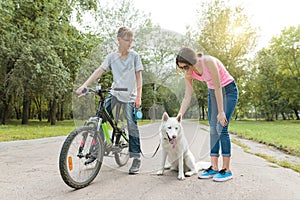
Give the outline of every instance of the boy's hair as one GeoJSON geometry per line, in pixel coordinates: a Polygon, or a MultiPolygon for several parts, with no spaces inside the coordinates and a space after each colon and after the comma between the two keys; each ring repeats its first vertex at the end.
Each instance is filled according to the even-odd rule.
{"type": "Polygon", "coordinates": [[[133,31],[130,29],[126,27],[120,27],[117,34],[117,37],[119,37],[123,38],[124,36],[133,37],[133,31]]]}

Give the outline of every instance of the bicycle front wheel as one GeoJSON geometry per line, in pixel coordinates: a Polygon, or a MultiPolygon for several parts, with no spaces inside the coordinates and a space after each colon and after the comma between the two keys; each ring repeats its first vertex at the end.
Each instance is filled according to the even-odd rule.
{"type": "Polygon", "coordinates": [[[73,188],[78,189],[85,187],[91,183],[95,178],[99,172],[100,169],[103,162],[104,150],[104,146],[99,134],[91,127],[87,126],[83,126],[74,130],[70,134],[66,139],[62,147],[59,159],[59,168],[61,176],[65,183],[69,186],[73,188]]]}

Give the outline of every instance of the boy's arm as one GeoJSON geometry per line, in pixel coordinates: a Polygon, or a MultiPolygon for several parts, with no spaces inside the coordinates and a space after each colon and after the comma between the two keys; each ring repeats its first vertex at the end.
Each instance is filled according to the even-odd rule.
{"type": "Polygon", "coordinates": [[[141,104],[142,88],[142,72],[141,70],[136,72],[135,73],[136,78],[137,92],[137,96],[135,102],[135,107],[139,108],[141,104]]]}
{"type": "Polygon", "coordinates": [[[92,74],[83,85],[76,90],[77,95],[78,94],[81,94],[84,88],[85,88],[98,78],[102,76],[101,75],[104,73],[104,69],[100,67],[99,68],[95,70],[92,74]]]}

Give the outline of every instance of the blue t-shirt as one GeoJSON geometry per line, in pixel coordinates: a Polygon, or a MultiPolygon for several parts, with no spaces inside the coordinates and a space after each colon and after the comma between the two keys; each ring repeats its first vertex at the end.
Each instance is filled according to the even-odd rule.
{"type": "Polygon", "coordinates": [[[137,94],[136,75],[134,74],[138,71],[142,71],[143,70],[143,66],[140,57],[137,52],[133,51],[135,50],[130,50],[130,51],[126,58],[121,58],[118,53],[119,52],[114,52],[107,55],[101,66],[105,71],[109,71],[112,70],[113,78],[112,88],[126,88],[129,90],[127,91],[114,91],[113,90],[112,95],[116,97],[119,101],[127,103],[128,102],[134,102],[136,98],[137,94]]]}

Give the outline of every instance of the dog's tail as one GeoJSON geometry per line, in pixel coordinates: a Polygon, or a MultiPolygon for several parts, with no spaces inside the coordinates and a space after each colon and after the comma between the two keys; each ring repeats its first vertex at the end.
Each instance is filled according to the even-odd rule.
{"type": "Polygon", "coordinates": [[[198,171],[209,168],[211,165],[211,163],[210,162],[206,162],[200,161],[196,163],[196,167],[197,171],[198,171]]]}

